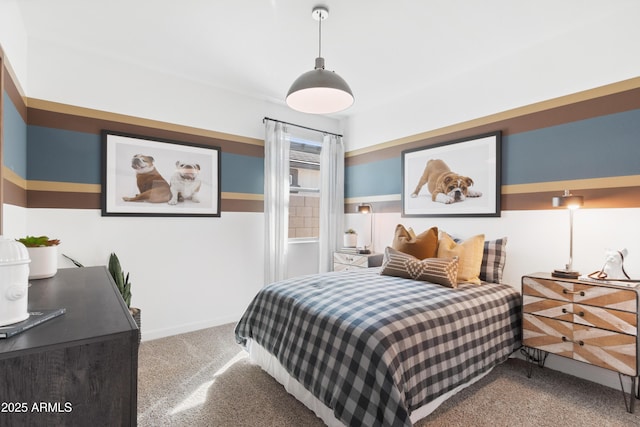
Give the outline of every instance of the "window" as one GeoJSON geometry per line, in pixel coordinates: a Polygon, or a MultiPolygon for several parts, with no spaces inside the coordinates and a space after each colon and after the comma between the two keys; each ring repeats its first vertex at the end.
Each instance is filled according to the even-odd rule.
{"type": "Polygon", "coordinates": [[[319,212],[320,190],[320,155],[322,134],[315,132],[311,135],[299,136],[290,135],[290,178],[289,221],[288,239],[317,239],[319,235],[319,212]]]}

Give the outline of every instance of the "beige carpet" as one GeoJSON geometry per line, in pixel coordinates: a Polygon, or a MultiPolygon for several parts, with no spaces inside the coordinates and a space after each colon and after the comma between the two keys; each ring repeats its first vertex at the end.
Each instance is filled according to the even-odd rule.
{"type": "MultiPolygon", "coordinates": [[[[244,352],[234,341],[232,324],[142,343],[139,354],[138,422],[140,426],[276,426],[281,427],[320,426],[324,425],[315,415],[286,392],[283,387],[260,369],[249,362],[244,352]]],[[[640,426],[640,402],[636,401],[636,414],[626,413],[620,391],[546,369],[535,368],[531,379],[526,377],[525,363],[517,359],[511,359],[496,368],[485,378],[447,401],[431,415],[419,422],[416,426],[506,426],[582,426],[640,426]]]]}

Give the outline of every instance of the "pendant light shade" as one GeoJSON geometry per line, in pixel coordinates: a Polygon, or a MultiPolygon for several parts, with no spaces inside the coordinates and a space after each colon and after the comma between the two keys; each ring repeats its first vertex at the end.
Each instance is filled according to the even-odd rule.
{"type": "Polygon", "coordinates": [[[323,7],[317,7],[313,9],[312,16],[319,21],[319,54],[315,61],[315,69],[303,74],[295,80],[287,94],[286,101],[290,108],[302,112],[316,114],[326,114],[338,112],[348,108],[354,103],[354,97],[350,88],[346,81],[335,72],[325,70],[324,59],[321,55],[321,22],[328,17],[328,10],[323,7]]]}

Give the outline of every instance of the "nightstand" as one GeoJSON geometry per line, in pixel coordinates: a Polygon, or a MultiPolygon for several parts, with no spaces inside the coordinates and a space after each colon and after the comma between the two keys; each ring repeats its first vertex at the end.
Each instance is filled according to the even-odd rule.
{"type": "Polygon", "coordinates": [[[523,312],[522,333],[523,343],[529,364],[527,377],[530,377],[532,364],[537,362],[542,368],[549,353],[601,367],[618,373],[627,411],[633,413],[635,398],[638,398],[637,379],[639,374],[638,363],[638,290],[633,283],[616,285],[601,281],[567,279],[553,277],[547,273],[535,273],[522,277],[522,306],[523,312]],[[628,406],[621,376],[629,377],[631,381],[630,403],[628,406]]]}
{"type": "Polygon", "coordinates": [[[333,253],[333,271],[343,271],[361,268],[377,267],[382,265],[383,254],[379,253],[365,254],[358,254],[338,251],[333,253]]]}

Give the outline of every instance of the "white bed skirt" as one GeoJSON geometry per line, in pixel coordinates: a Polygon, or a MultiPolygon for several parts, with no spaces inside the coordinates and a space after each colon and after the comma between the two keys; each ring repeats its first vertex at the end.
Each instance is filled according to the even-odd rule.
{"type": "MultiPolygon", "coordinates": [[[[289,374],[276,358],[261,346],[252,340],[248,338],[247,345],[251,361],[255,363],[285,387],[285,390],[311,410],[329,427],[345,427],[344,423],[334,417],[333,410],[326,406],[289,374]]],[[[478,381],[488,374],[493,368],[450,391],[421,407],[413,411],[410,416],[412,424],[432,413],[434,411],[449,398],[478,381]]]]}

